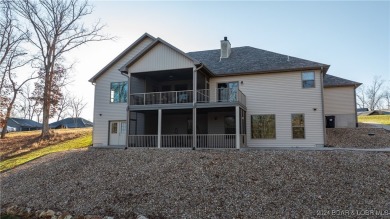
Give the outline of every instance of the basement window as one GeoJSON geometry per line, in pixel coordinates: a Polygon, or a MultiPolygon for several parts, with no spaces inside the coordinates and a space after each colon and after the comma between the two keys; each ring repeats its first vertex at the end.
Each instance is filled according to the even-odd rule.
{"type": "Polygon", "coordinates": [[[315,86],[315,76],[314,72],[303,72],[302,75],[302,88],[314,88],[315,86]]]}

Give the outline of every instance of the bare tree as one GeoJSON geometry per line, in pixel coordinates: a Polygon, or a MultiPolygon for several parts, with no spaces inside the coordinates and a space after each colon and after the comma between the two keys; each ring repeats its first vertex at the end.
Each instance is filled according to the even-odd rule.
{"type": "Polygon", "coordinates": [[[71,108],[71,114],[73,118],[79,118],[83,110],[87,104],[84,100],[83,98],[79,98],[73,97],[70,102],[71,108]]]}
{"type": "Polygon", "coordinates": [[[383,97],[385,101],[384,108],[389,109],[390,109],[390,87],[388,87],[385,92],[384,91],[383,97]]]}
{"type": "Polygon", "coordinates": [[[15,101],[24,84],[31,80],[35,79],[34,74],[25,79],[19,84],[15,81],[16,77],[16,71],[30,62],[32,60],[24,58],[26,54],[20,45],[28,39],[28,33],[17,28],[18,22],[13,15],[10,5],[10,1],[4,0],[0,0],[1,20],[1,28],[7,28],[0,30],[0,35],[5,38],[1,39],[0,67],[1,81],[0,85],[1,119],[2,126],[4,127],[1,133],[1,138],[4,138],[7,131],[7,123],[13,109],[15,101]]]}
{"type": "Polygon", "coordinates": [[[367,106],[371,111],[376,109],[379,107],[381,99],[384,97],[382,90],[383,86],[385,81],[380,78],[381,77],[375,76],[373,80],[371,85],[367,88],[366,92],[367,102],[367,106]]]}
{"type": "Polygon", "coordinates": [[[72,107],[71,106],[72,101],[68,92],[65,92],[62,96],[62,97],[59,101],[57,108],[57,112],[56,113],[57,117],[57,121],[58,121],[67,117],[68,115],[68,109],[69,111],[72,107]]]}
{"type": "Polygon", "coordinates": [[[357,103],[356,101],[357,107],[362,108],[366,108],[368,104],[367,101],[366,95],[365,93],[366,89],[365,91],[365,87],[366,86],[362,85],[360,86],[356,89],[356,93],[357,103]]]}
{"type": "MultiPolygon", "coordinates": [[[[40,112],[42,111],[42,107],[39,102],[35,99],[34,99],[30,84],[28,82],[23,88],[20,93],[21,94],[18,99],[17,103],[15,105],[19,113],[19,117],[27,119],[33,120],[36,115],[41,114],[40,112]]],[[[37,119],[38,123],[41,120],[37,119]]]]}
{"type": "Polygon", "coordinates": [[[19,0],[14,2],[14,7],[22,17],[26,19],[31,26],[33,33],[29,40],[39,51],[39,60],[43,70],[44,74],[43,109],[43,121],[42,138],[49,136],[49,127],[48,123],[50,115],[50,98],[53,78],[56,73],[55,66],[65,53],[88,42],[108,40],[113,38],[99,34],[104,26],[98,22],[89,28],[85,27],[81,20],[86,16],[92,13],[92,8],[87,1],[77,0],[19,0]]]}

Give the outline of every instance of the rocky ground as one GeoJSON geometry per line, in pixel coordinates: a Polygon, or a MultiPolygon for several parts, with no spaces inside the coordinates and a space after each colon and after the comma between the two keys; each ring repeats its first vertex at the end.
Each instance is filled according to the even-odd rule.
{"type": "Polygon", "coordinates": [[[3,210],[11,204],[37,209],[50,209],[54,212],[67,210],[71,215],[109,215],[118,218],[134,218],[138,215],[143,215],[149,218],[261,218],[282,217],[293,218],[330,216],[333,210],[346,210],[355,211],[374,210],[383,214],[390,209],[390,153],[378,152],[340,151],[209,151],[139,149],[126,150],[80,150],[49,155],[7,172],[0,174],[1,184],[1,206],[3,210]]]}
{"type": "Polygon", "coordinates": [[[332,128],[326,130],[327,134],[327,146],[346,148],[390,148],[390,131],[380,128],[373,127],[372,125],[366,124],[359,124],[359,128],[332,128]]]}

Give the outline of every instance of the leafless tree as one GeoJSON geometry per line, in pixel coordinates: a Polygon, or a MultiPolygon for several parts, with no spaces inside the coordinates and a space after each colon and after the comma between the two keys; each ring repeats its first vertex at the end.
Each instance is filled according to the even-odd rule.
{"type": "Polygon", "coordinates": [[[385,92],[384,91],[383,97],[385,101],[384,106],[384,108],[389,109],[390,109],[390,87],[388,87],[385,92]]]}
{"type": "Polygon", "coordinates": [[[1,139],[6,136],[8,119],[12,112],[16,98],[25,83],[36,78],[33,73],[19,84],[16,81],[16,71],[27,64],[30,63],[31,59],[26,58],[26,52],[21,48],[21,44],[28,38],[28,33],[17,28],[18,24],[18,20],[14,16],[10,6],[10,1],[6,0],[1,0],[0,3],[0,25],[1,45],[0,72],[1,76],[0,91],[0,97],[1,125],[4,127],[1,133],[1,139]]]}
{"type": "Polygon", "coordinates": [[[79,0],[17,0],[13,4],[19,15],[25,19],[30,24],[33,34],[27,39],[39,50],[39,62],[44,72],[45,85],[43,95],[44,100],[43,107],[43,121],[42,138],[49,136],[49,127],[48,123],[50,115],[50,98],[53,78],[55,73],[55,65],[58,64],[58,60],[62,58],[64,54],[79,46],[92,41],[98,41],[109,40],[113,38],[100,34],[104,26],[98,22],[87,29],[81,21],[84,17],[92,13],[92,8],[87,1],[79,0]]]}
{"type": "Polygon", "coordinates": [[[362,85],[360,86],[356,89],[356,93],[357,103],[356,101],[357,107],[362,108],[366,108],[368,104],[367,105],[367,100],[365,92],[365,87],[366,86],[362,85]]]}
{"type": "Polygon", "coordinates": [[[87,104],[87,102],[86,104],[83,98],[72,97],[70,102],[71,104],[71,114],[73,118],[79,118],[83,110],[87,104]]]}
{"type": "Polygon", "coordinates": [[[69,114],[68,109],[69,111],[72,107],[71,106],[72,100],[70,98],[70,94],[67,92],[65,92],[62,96],[62,97],[59,101],[59,103],[57,107],[57,111],[56,113],[57,117],[57,121],[60,121],[58,120],[62,119],[66,118],[69,114]]]}
{"type": "MultiPolygon", "coordinates": [[[[19,97],[17,102],[15,106],[17,109],[19,113],[19,117],[32,120],[38,115],[41,114],[42,108],[40,104],[37,100],[33,98],[31,87],[29,83],[27,83],[23,88],[20,93],[21,94],[19,97]]],[[[38,123],[41,119],[37,119],[38,123]]]]}
{"type": "Polygon", "coordinates": [[[375,76],[371,83],[368,87],[360,86],[362,87],[357,90],[357,104],[363,108],[367,108],[371,111],[377,109],[380,105],[381,100],[385,97],[385,91],[382,91],[385,81],[380,78],[382,77],[376,76],[375,76]]]}

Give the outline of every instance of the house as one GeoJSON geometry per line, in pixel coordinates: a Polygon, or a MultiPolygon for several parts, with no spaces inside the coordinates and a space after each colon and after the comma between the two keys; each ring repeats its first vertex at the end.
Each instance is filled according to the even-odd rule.
{"type": "Polygon", "coordinates": [[[51,123],[50,122],[49,127],[52,129],[71,128],[78,128],[93,127],[93,123],[85,119],[81,118],[67,118],[51,123]]]}
{"type": "Polygon", "coordinates": [[[25,131],[38,130],[42,129],[42,124],[34,121],[33,120],[17,118],[9,118],[7,124],[9,126],[16,128],[16,131],[25,131]]]}
{"type": "MultiPolygon", "coordinates": [[[[89,80],[95,87],[93,146],[151,147],[162,148],[230,148],[253,147],[311,147],[325,145],[324,78],[330,66],[325,64],[280,54],[247,46],[233,48],[226,36],[220,43],[220,49],[185,53],[162,39],[154,37],[146,33],[126,49],[89,80]]],[[[355,96],[348,96],[353,100],[355,96]]],[[[350,113],[356,113],[354,109],[350,113]]]]}
{"type": "Polygon", "coordinates": [[[326,119],[326,128],[346,128],[357,127],[357,121],[356,98],[356,94],[355,89],[362,84],[357,82],[326,74],[324,78],[324,111],[326,119]]]}

